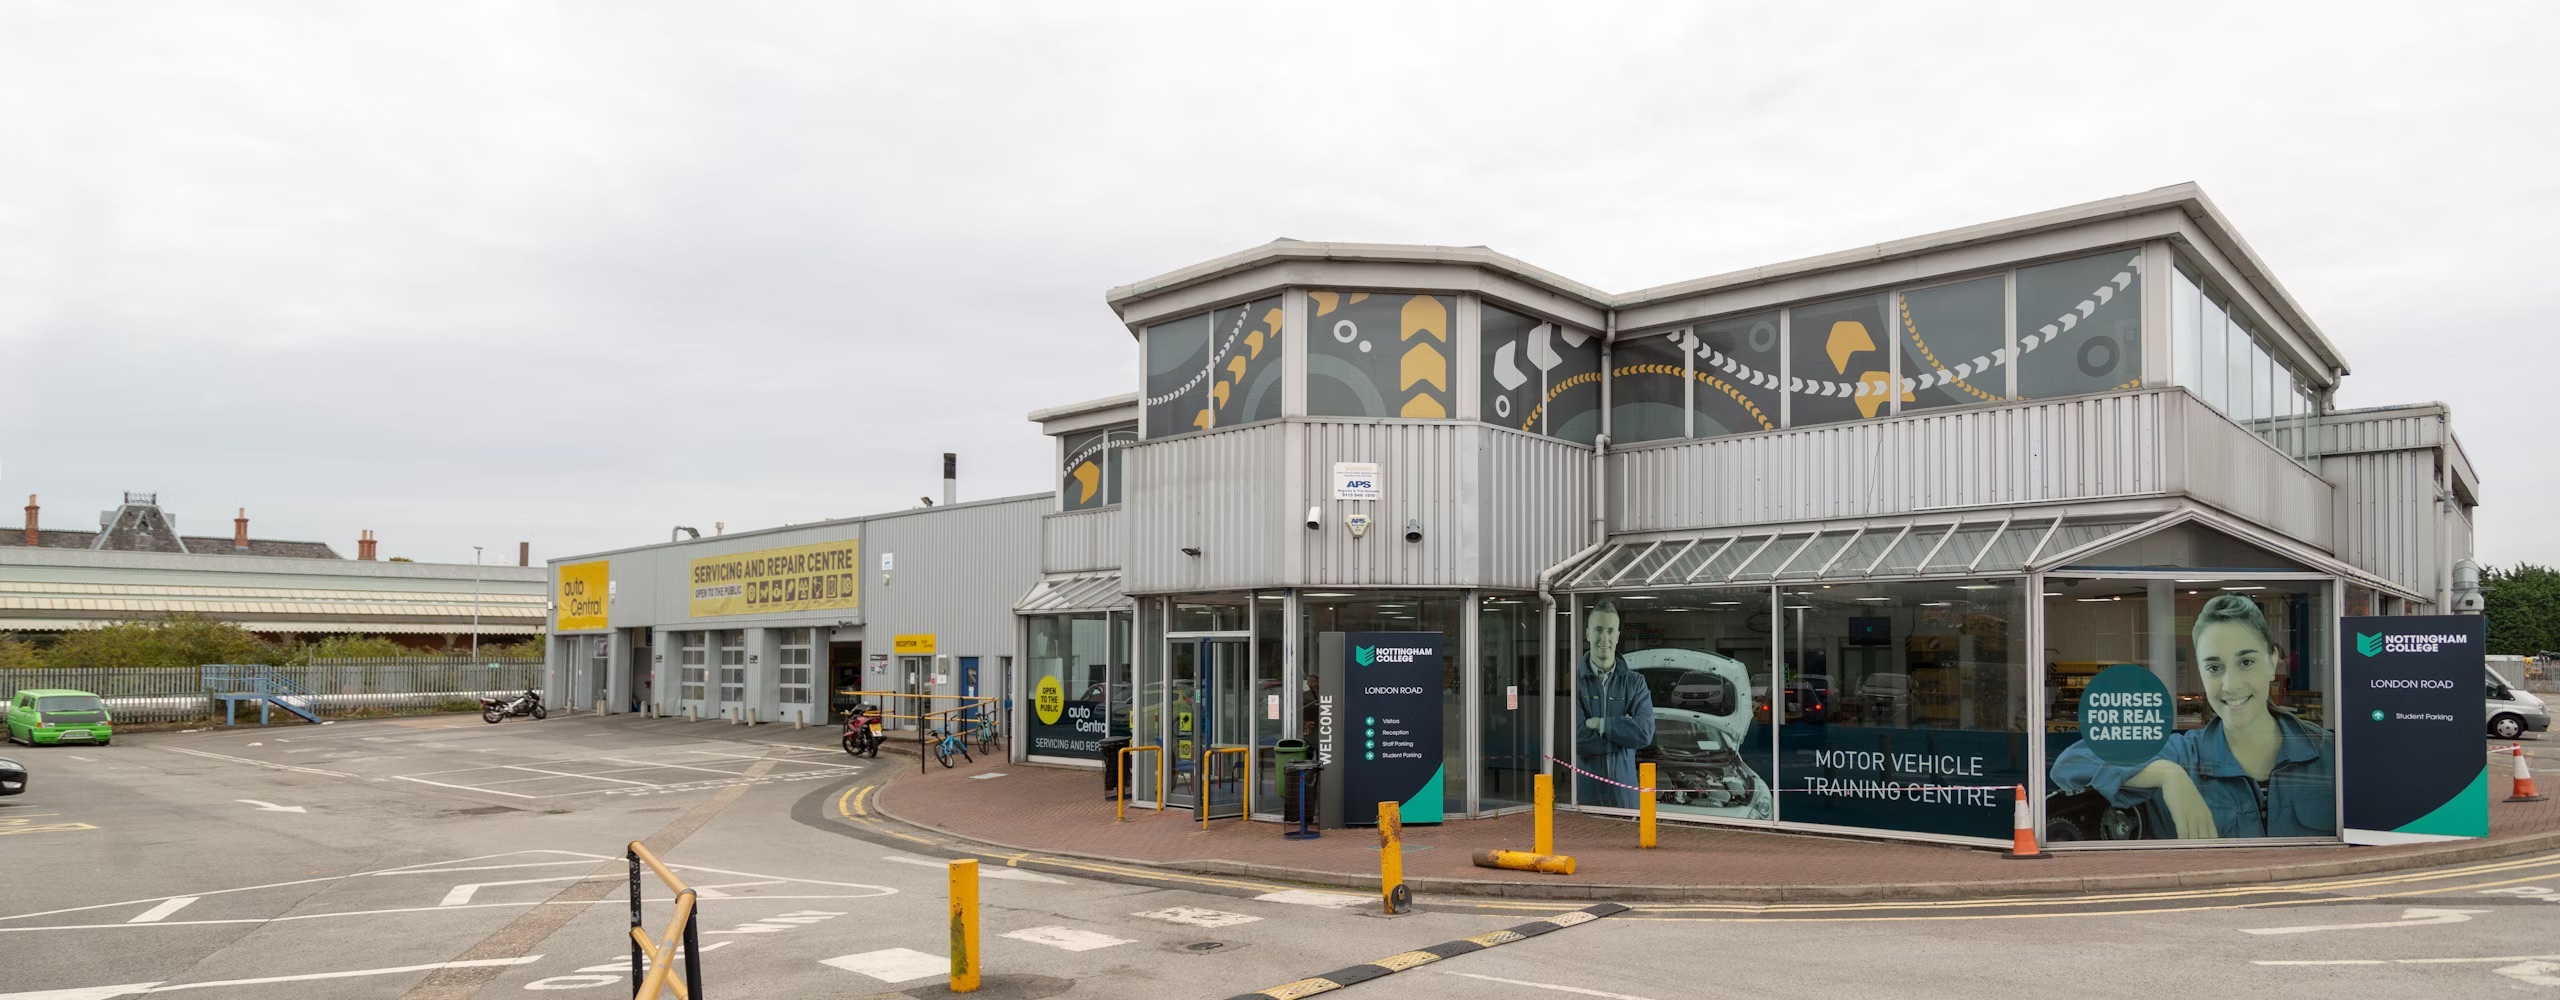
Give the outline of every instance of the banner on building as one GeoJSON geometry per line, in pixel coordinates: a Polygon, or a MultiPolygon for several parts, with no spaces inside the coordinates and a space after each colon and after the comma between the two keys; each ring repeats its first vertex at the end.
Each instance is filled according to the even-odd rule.
{"type": "Polygon", "coordinates": [[[2345,839],[2352,844],[2393,844],[2481,837],[2488,834],[2488,773],[2482,749],[2485,619],[2478,616],[2342,617],[2340,625],[2340,741],[2345,839]]]}
{"type": "Polygon", "coordinates": [[[823,543],[705,557],[690,561],[691,618],[817,610],[855,609],[859,607],[860,543],[857,538],[823,543]]]}
{"type": "Polygon", "coordinates": [[[610,587],[610,564],[608,560],[560,565],[556,581],[555,605],[557,616],[557,632],[609,629],[608,599],[610,587]]]}
{"type": "Polygon", "coordinates": [[[1319,634],[1320,685],[1317,726],[1320,758],[1327,764],[1320,813],[1327,826],[1375,826],[1380,802],[1397,801],[1401,820],[1410,823],[1442,822],[1444,774],[1442,722],[1446,637],[1437,632],[1329,632],[1319,634]]]}

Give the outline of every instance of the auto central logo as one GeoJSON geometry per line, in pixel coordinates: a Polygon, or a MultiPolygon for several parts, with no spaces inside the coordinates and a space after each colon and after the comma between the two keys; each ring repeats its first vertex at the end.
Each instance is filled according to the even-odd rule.
{"type": "Polygon", "coordinates": [[[2447,646],[2469,645],[2470,636],[2462,634],[2426,634],[2356,633],[2357,652],[2366,657],[2373,657],[2388,653],[2435,653],[2447,646]]]}
{"type": "Polygon", "coordinates": [[[1435,649],[1427,647],[1380,647],[1354,647],[1353,658],[1360,666],[1369,666],[1381,663],[1411,663],[1436,653],[1435,649]]]}

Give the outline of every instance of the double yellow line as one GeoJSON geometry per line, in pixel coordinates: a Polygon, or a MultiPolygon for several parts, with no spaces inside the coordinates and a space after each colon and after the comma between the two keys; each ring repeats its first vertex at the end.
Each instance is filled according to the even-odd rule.
{"type": "Polygon", "coordinates": [[[936,846],[938,842],[930,839],[909,834],[890,827],[871,812],[866,803],[878,784],[864,784],[849,788],[840,796],[836,804],[839,815],[847,821],[861,824],[885,834],[929,846],[936,846]]]}

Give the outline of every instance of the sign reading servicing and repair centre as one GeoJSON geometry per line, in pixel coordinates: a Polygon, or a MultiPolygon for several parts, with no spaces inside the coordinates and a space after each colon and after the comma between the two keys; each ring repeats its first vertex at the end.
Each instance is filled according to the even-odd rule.
{"type": "Polygon", "coordinates": [[[1376,825],[1379,802],[1397,801],[1403,823],[1436,823],[1443,820],[1443,768],[1442,719],[1446,638],[1438,632],[1328,632],[1319,634],[1319,701],[1316,721],[1319,751],[1327,767],[1321,785],[1320,817],[1327,827],[1376,825]]]}
{"type": "Polygon", "coordinates": [[[609,560],[567,564],[559,566],[555,589],[555,605],[557,616],[557,631],[603,630],[609,627],[607,603],[611,588],[609,560]]]}
{"type": "Polygon", "coordinates": [[[2482,749],[2485,619],[2478,616],[2343,617],[2340,621],[2339,759],[2345,840],[2352,844],[2388,844],[2480,837],[2488,834],[2488,774],[2482,749]]]}
{"type": "Polygon", "coordinates": [[[691,617],[701,617],[816,610],[859,608],[860,540],[846,540],[705,557],[690,561],[691,617]]]}

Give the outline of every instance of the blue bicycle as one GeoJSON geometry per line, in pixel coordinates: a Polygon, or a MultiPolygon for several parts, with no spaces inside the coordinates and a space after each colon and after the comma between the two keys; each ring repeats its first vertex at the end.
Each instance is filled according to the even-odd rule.
{"type": "Polygon", "coordinates": [[[935,746],[935,758],[946,768],[954,767],[953,758],[955,754],[964,760],[974,762],[960,733],[947,726],[936,732],[937,742],[935,746]]]}

